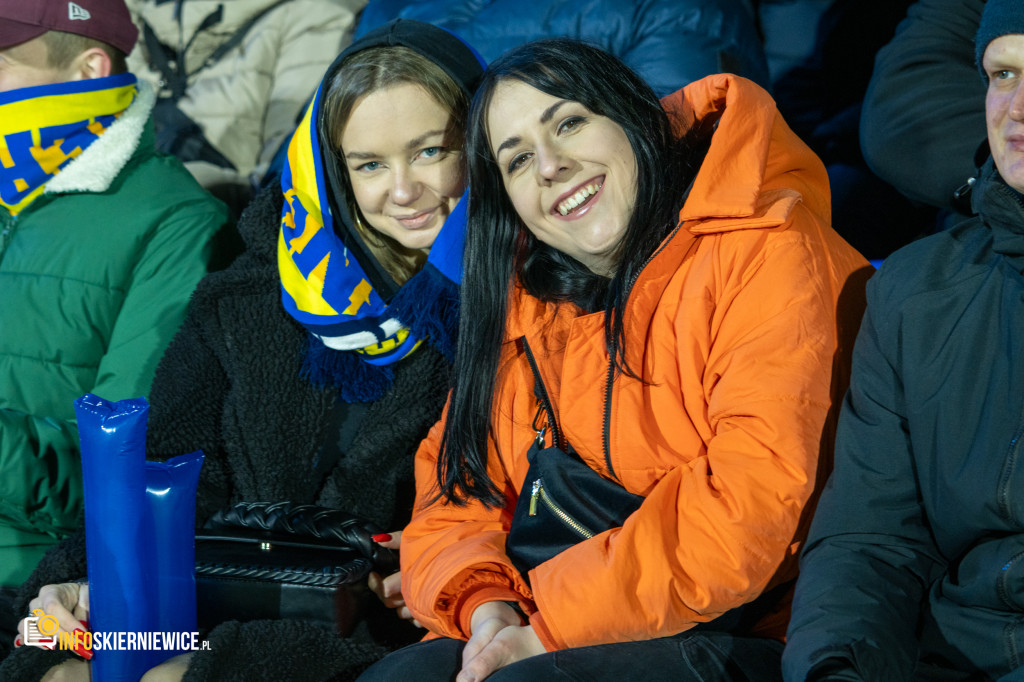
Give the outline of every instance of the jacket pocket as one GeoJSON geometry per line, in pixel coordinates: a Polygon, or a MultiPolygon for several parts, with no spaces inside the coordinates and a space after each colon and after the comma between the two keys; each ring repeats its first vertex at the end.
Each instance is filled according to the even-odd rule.
{"type": "Polygon", "coordinates": [[[596,534],[574,517],[555,501],[544,486],[542,478],[537,478],[532,486],[528,516],[537,516],[539,506],[547,509],[554,519],[577,534],[583,539],[589,539],[596,534]]]}
{"type": "Polygon", "coordinates": [[[1015,535],[984,540],[968,549],[957,563],[951,565],[941,587],[941,596],[962,606],[987,608],[996,611],[1024,612],[1024,535],[1015,535]]]}

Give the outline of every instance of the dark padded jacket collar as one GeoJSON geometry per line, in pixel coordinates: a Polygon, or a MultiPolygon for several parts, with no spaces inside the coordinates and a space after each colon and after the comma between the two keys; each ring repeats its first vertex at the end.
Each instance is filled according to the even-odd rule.
{"type": "Polygon", "coordinates": [[[993,250],[1013,260],[1018,271],[1024,272],[1024,196],[1006,184],[996,169],[991,157],[982,167],[980,176],[972,192],[972,209],[981,216],[982,220],[993,232],[993,250]]]}

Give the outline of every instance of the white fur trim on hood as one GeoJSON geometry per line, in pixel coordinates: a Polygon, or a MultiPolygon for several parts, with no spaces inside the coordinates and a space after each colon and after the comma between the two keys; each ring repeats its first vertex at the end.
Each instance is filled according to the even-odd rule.
{"type": "Polygon", "coordinates": [[[147,82],[140,80],[136,97],[120,117],[92,144],[45,185],[44,193],[75,192],[105,192],[136,151],[155,102],[155,92],[147,82]]]}

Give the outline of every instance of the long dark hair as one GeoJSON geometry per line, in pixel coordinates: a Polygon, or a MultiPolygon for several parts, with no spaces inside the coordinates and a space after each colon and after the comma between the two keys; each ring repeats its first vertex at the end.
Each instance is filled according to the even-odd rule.
{"type": "Polygon", "coordinates": [[[493,405],[510,292],[514,276],[532,296],[541,300],[575,304],[590,312],[604,309],[606,345],[617,368],[634,376],[624,361],[624,314],[630,287],[648,260],[676,224],[686,187],[692,176],[685,144],[676,139],[669,120],[652,89],[617,58],[595,47],[567,39],[551,39],[532,42],[508,52],[490,65],[471,105],[467,127],[467,155],[470,188],[469,211],[461,290],[461,317],[451,397],[437,467],[439,497],[460,505],[471,497],[493,506],[504,500],[487,472],[487,445],[492,416],[500,406],[493,405]],[[634,209],[616,254],[616,267],[611,279],[594,273],[575,259],[537,240],[525,227],[505,191],[500,170],[487,140],[486,115],[496,85],[507,79],[515,79],[552,96],[581,103],[593,113],[609,118],[623,129],[634,154],[638,171],[634,209]]]}

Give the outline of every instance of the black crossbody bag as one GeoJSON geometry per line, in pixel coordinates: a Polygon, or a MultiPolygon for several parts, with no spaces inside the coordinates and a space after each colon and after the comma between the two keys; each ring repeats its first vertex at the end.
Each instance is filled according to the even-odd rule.
{"type": "Polygon", "coordinates": [[[538,411],[533,424],[537,436],[527,455],[529,463],[527,475],[515,509],[506,543],[506,553],[527,583],[530,570],[579,542],[612,528],[620,527],[629,515],[639,508],[644,498],[629,492],[617,482],[606,479],[588,466],[568,444],[561,448],[555,415],[531,350],[523,337],[522,344],[535,379],[534,392],[538,401],[538,411]],[[553,432],[552,445],[544,448],[544,433],[549,426],[553,432]],[[546,416],[547,426],[538,426],[542,416],[546,416]]]}
{"type": "MultiPolygon", "coordinates": [[[[584,463],[568,444],[564,450],[557,445],[560,440],[554,413],[533,355],[524,337],[521,341],[535,380],[534,392],[538,401],[538,411],[533,423],[537,438],[528,452],[529,465],[525,482],[515,508],[506,545],[506,554],[529,585],[528,571],[579,542],[612,528],[621,527],[627,518],[638,509],[645,498],[631,493],[617,483],[604,478],[584,463]],[[544,431],[550,425],[554,444],[544,448],[544,431]],[[538,426],[542,415],[546,415],[547,426],[538,426]]],[[[749,632],[760,619],[772,611],[794,587],[795,579],[774,586],[750,602],[730,610],[711,621],[697,624],[689,631],[749,632]]]]}

